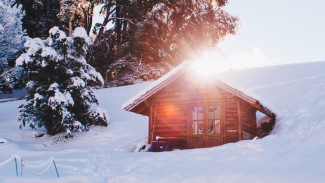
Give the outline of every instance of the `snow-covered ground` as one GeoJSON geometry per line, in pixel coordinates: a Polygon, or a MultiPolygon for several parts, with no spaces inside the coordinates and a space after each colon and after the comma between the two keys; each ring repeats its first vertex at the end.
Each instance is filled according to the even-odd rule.
{"type": "Polygon", "coordinates": [[[111,117],[110,125],[106,127],[92,127],[89,132],[75,134],[74,138],[66,140],[61,136],[50,137],[46,135],[37,139],[35,135],[41,132],[25,128],[19,131],[17,120],[17,106],[25,101],[19,101],[0,103],[0,182],[51,182],[165,182],[249,182],[283,182],[287,183],[294,182],[325,182],[325,84],[325,62],[313,63],[276,66],[235,71],[223,73],[219,76],[222,80],[260,100],[277,114],[278,120],[273,134],[261,139],[248,140],[224,145],[217,147],[157,153],[143,152],[138,153],[134,151],[137,145],[144,141],[148,134],[147,128],[148,122],[147,117],[123,111],[120,106],[130,98],[149,84],[147,83],[130,86],[105,89],[96,91],[101,107],[107,109],[111,117]],[[6,164],[2,163],[14,154],[16,157],[21,156],[25,165],[20,178],[20,162],[18,158],[18,169],[19,177],[16,177],[15,165],[13,159],[6,164]],[[47,161],[53,159],[56,163],[61,178],[57,177],[52,161],[47,161]],[[42,176],[36,176],[31,173],[41,172],[49,168],[42,176]]]}

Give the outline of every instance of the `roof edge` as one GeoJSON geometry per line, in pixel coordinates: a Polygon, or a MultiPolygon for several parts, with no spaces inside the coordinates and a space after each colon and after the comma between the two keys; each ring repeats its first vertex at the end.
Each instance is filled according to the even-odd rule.
{"type": "MultiPolygon", "coordinates": [[[[122,109],[127,110],[125,111],[130,111],[150,97],[154,94],[161,90],[164,87],[171,83],[179,77],[186,71],[182,69],[190,62],[186,61],[185,61],[154,82],[154,83],[148,86],[126,102],[122,105],[122,109]]],[[[276,115],[269,109],[263,105],[256,99],[247,95],[241,91],[233,87],[221,80],[216,78],[216,81],[219,87],[224,90],[243,100],[248,103],[261,112],[270,117],[275,118],[276,115]]]]}

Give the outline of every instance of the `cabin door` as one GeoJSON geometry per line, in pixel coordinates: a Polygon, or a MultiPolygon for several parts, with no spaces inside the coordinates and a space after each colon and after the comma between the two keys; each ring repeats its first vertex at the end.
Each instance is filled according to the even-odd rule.
{"type": "Polygon", "coordinates": [[[193,104],[189,105],[188,128],[187,139],[188,147],[191,148],[208,147],[220,145],[222,144],[223,122],[221,113],[223,112],[221,103],[214,103],[212,104],[193,104]]]}

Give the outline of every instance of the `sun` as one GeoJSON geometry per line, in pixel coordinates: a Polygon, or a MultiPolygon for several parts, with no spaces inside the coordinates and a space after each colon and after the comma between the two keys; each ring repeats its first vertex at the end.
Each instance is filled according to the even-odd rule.
{"type": "Polygon", "coordinates": [[[198,75],[202,77],[209,77],[215,75],[220,72],[225,71],[230,69],[225,60],[221,55],[216,52],[210,51],[204,51],[197,55],[195,59],[191,60],[190,66],[193,71],[198,75]]]}

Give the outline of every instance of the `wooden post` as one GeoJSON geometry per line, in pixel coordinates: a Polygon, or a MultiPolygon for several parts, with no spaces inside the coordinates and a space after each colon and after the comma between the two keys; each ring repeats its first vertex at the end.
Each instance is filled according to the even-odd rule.
{"type": "Polygon", "coordinates": [[[157,108],[157,100],[156,102],[155,109],[155,113],[153,123],[153,127],[152,132],[151,143],[153,140],[154,134],[155,124],[156,120],[157,108]]]}
{"type": "Polygon", "coordinates": [[[241,107],[240,103],[241,104],[239,100],[237,100],[237,111],[238,115],[237,113],[238,117],[238,133],[239,139],[237,140],[243,140],[243,136],[242,121],[242,114],[241,107]]]}
{"type": "Polygon", "coordinates": [[[152,126],[152,116],[153,118],[152,108],[153,108],[151,104],[150,103],[150,107],[149,111],[150,109],[149,114],[149,123],[148,138],[148,144],[151,144],[152,140],[151,138],[152,126]]]}

